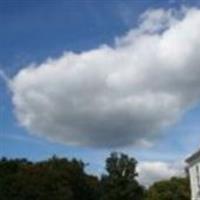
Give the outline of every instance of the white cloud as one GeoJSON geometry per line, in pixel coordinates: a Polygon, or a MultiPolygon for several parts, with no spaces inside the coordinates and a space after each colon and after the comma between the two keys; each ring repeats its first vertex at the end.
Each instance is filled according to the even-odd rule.
{"type": "Polygon", "coordinates": [[[18,121],[32,133],[65,143],[70,144],[105,147],[141,144],[151,144],[152,139],[157,137],[162,129],[176,122],[182,115],[188,109],[199,102],[200,96],[200,9],[191,8],[180,11],[151,10],[142,15],[139,27],[131,30],[127,35],[116,39],[116,44],[112,47],[105,45],[93,50],[80,53],[66,52],[58,59],[49,59],[41,64],[28,66],[18,72],[10,82],[10,87],[13,93],[13,101],[18,121]]]}
{"type": "Polygon", "coordinates": [[[185,175],[184,171],[184,167],[183,163],[171,163],[159,161],[144,161],[139,163],[138,167],[139,179],[138,177],[139,182],[143,184],[148,187],[149,186],[155,182],[157,181],[164,180],[168,179],[174,176],[181,176],[185,175]]]}

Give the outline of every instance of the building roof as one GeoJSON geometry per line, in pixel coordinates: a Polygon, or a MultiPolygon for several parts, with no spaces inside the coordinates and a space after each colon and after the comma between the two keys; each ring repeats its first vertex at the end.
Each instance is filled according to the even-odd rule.
{"type": "Polygon", "coordinates": [[[190,156],[186,159],[186,162],[189,163],[199,158],[200,158],[200,148],[199,150],[190,156]]]}

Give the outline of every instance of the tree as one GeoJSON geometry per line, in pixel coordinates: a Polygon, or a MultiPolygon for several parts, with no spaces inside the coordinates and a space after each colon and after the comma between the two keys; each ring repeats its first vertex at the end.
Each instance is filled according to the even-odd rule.
{"type": "Polygon", "coordinates": [[[135,159],[123,154],[113,153],[106,159],[106,169],[107,173],[102,176],[100,181],[96,176],[88,175],[85,171],[85,165],[82,161],[74,159],[70,160],[63,158],[59,158],[55,156],[47,160],[39,162],[30,162],[25,159],[8,159],[4,158],[0,159],[0,199],[3,200],[60,200],[190,200],[190,195],[189,182],[188,178],[172,178],[169,180],[161,181],[153,184],[146,192],[136,179],[138,175],[136,171],[137,162],[135,159]]]}
{"type": "Polygon", "coordinates": [[[58,158],[55,156],[47,161],[45,161],[34,163],[29,162],[23,159],[8,160],[4,158],[0,160],[0,199],[3,200],[48,200],[97,200],[96,195],[98,195],[99,182],[97,178],[86,174],[84,170],[85,166],[83,162],[75,159],[69,161],[68,159],[64,158],[58,158]]]}
{"type": "Polygon", "coordinates": [[[126,154],[111,153],[110,157],[106,159],[106,167],[107,175],[103,175],[101,180],[102,188],[102,195],[101,200],[134,200],[139,200],[143,199],[144,190],[142,186],[141,187],[135,178],[139,175],[136,173],[136,169],[137,161],[133,158],[129,158],[126,154]]]}
{"type": "Polygon", "coordinates": [[[169,180],[160,181],[155,183],[151,186],[147,192],[147,196],[146,199],[149,200],[186,200],[190,200],[190,192],[189,181],[188,177],[184,178],[180,178],[174,177],[169,180]]]}

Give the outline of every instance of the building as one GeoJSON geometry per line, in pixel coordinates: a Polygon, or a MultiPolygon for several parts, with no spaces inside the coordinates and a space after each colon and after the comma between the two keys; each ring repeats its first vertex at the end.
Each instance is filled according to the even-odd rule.
{"type": "Polygon", "coordinates": [[[192,155],[188,158],[187,157],[186,161],[188,164],[188,168],[190,179],[191,191],[192,195],[191,200],[200,200],[200,150],[197,151],[197,152],[192,155]]]}

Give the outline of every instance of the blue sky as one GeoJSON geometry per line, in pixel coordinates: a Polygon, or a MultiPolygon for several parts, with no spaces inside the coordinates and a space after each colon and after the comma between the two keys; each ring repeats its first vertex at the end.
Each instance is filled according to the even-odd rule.
{"type": "MultiPolygon", "coordinates": [[[[0,68],[8,77],[12,78],[22,69],[32,63],[39,65],[49,58],[57,59],[65,52],[69,51],[79,53],[94,49],[103,44],[112,46],[116,37],[122,36],[130,30],[138,26],[138,20],[140,15],[147,10],[152,9],[179,9],[183,6],[193,6],[197,7],[200,3],[198,0],[173,1],[159,0],[112,0],[108,1],[104,0],[100,1],[90,0],[61,1],[45,0],[41,1],[7,0],[1,0],[0,5],[0,68]]],[[[173,162],[178,160],[182,161],[189,154],[199,148],[200,134],[200,103],[187,110],[173,125],[163,131],[155,140],[153,146],[147,148],[142,146],[108,147],[98,148],[88,145],[75,145],[63,144],[51,141],[42,136],[38,136],[24,128],[16,118],[14,106],[12,102],[12,93],[8,88],[4,80],[0,78],[0,156],[4,156],[12,158],[21,157],[25,157],[32,160],[38,160],[45,159],[55,154],[59,156],[76,157],[90,163],[89,170],[97,173],[103,169],[102,163],[111,150],[124,151],[135,157],[140,161],[150,161],[173,162]]]]}

